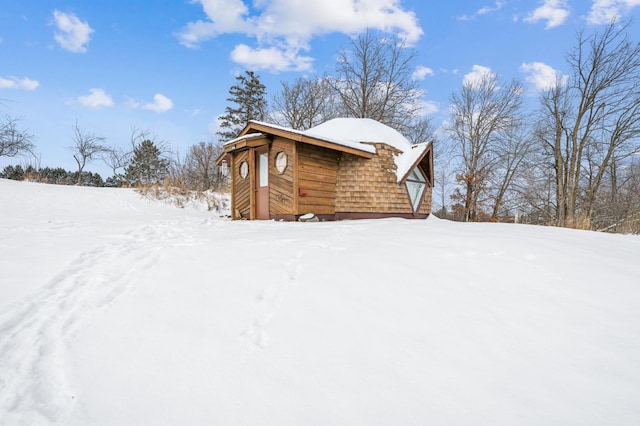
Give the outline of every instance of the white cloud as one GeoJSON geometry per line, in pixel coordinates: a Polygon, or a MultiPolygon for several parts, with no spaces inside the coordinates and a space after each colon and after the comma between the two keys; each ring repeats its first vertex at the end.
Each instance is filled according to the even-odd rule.
{"type": "Polygon", "coordinates": [[[588,22],[595,24],[609,24],[613,19],[617,19],[630,12],[630,9],[640,5],[640,0],[594,0],[590,11],[587,17],[588,22]]]}
{"type": "Polygon", "coordinates": [[[332,33],[355,34],[363,32],[368,29],[395,33],[410,45],[417,42],[422,35],[423,31],[414,12],[403,9],[399,0],[326,0],[320,1],[278,0],[267,1],[261,0],[253,1],[250,9],[248,0],[193,0],[201,5],[206,15],[206,19],[188,23],[177,35],[182,45],[192,48],[197,47],[200,43],[223,34],[242,34],[256,39],[257,46],[251,47],[244,45],[236,46],[232,59],[237,58],[246,62],[250,59],[244,55],[249,52],[258,53],[263,56],[257,64],[272,63],[273,58],[279,57],[285,61],[285,65],[278,65],[275,70],[308,70],[312,59],[299,53],[308,50],[310,41],[314,36],[332,33]]]}
{"type": "Polygon", "coordinates": [[[0,77],[0,89],[20,89],[29,91],[34,90],[39,86],[39,82],[25,77],[21,79],[11,76],[7,78],[0,77]]]}
{"type": "MultiPolygon", "coordinates": [[[[153,102],[144,104],[140,106],[143,109],[149,110],[153,111],[157,113],[163,113],[168,111],[173,108],[173,102],[167,97],[159,93],[154,95],[153,102]]],[[[141,104],[135,104],[139,106],[141,104]]]]}
{"type": "Polygon", "coordinates": [[[566,0],[544,0],[543,4],[528,15],[524,20],[524,22],[532,23],[536,23],[539,21],[546,21],[546,28],[548,29],[556,27],[561,25],[565,22],[569,15],[569,11],[566,0]]]}
{"type": "Polygon", "coordinates": [[[538,90],[546,90],[555,86],[558,82],[562,85],[565,85],[568,81],[568,76],[562,74],[550,66],[541,62],[532,62],[528,63],[523,63],[520,68],[522,72],[526,75],[525,79],[530,83],[538,90]]]}
{"type": "Polygon", "coordinates": [[[272,72],[291,71],[308,71],[312,69],[313,58],[306,56],[300,56],[297,49],[282,50],[278,47],[262,48],[254,49],[244,44],[240,44],[235,47],[231,54],[232,61],[257,71],[265,69],[272,72]]]}
{"type": "Polygon", "coordinates": [[[422,101],[421,104],[421,114],[423,117],[426,116],[439,112],[439,108],[437,103],[433,101],[422,101]]]}
{"type": "Polygon", "coordinates": [[[506,2],[504,1],[497,0],[494,5],[493,7],[489,6],[482,7],[482,8],[478,10],[477,15],[482,15],[490,13],[502,9],[506,2]]]}
{"type": "Polygon", "coordinates": [[[92,108],[107,107],[113,105],[113,101],[111,97],[102,89],[98,88],[93,88],[89,90],[90,94],[85,96],[80,96],[77,98],[77,102],[84,106],[92,108]]]}
{"type": "Polygon", "coordinates": [[[427,76],[431,76],[435,75],[435,72],[430,68],[423,66],[418,66],[411,77],[415,80],[424,80],[427,76]]]}
{"type": "Polygon", "coordinates": [[[507,2],[503,0],[496,0],[494,6],[484,6],[479,9],[471,15],[464,15],[457,17],[457,20],[464,21],[469,21],[473,20],[478,16],[484,15],[501,10],[507,2]]]}
{"type": "Polygon", "coordinates": [[[488,76],[490,77],[495,75],[490,68],[484,66],[478,65],[474,65],[471,72],[467,73],[463,78],[463,85],[474,85],[480,82],[484,78],[488,76]]]}
{"type": "Polygon", "coordinates": [[[91,35],[94,31],[87,22],[82,22],[75,14],[61,12],[55,9],[53,13],[57,30],[54,34],[54,38],[59,45],[66,50],[76,53],[86,52],[86,44],[89,42],[91,35]]]}

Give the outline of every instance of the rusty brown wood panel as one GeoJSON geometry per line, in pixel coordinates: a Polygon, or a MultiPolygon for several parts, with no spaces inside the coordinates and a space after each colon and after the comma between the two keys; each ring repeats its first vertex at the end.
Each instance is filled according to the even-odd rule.
{"type": "Polygon", "coordinates": [[[319,158],[306,156],[304,153],[300,153],[299,158],[299,168],[315,169],[319,170],[324,173],[331,172],[336,172],[338,168],[338,159],[331,156],[328,156],[324,158],[319,158]]]}
{"type": "Polygon", "coordinates": [[[319,175],[307,172],[299,171],[298,175],[298,179],[300,187],[303,188],[303,182],[318,182],[335,185],[337,181],[337,177],[335,176],[319,175]]]}
{"type": "Polygon", "coordinates": [[[336,185],[335,184],[316,181],[304,180],[299,181],[299,191],[306,190],[306,191],[311,190],[319,190],[328,192],[332,192],[335,196],[336,185]]]}
{"type": "Polygon", "coordinates": [[[315,197],[321,198],[334,199],[335,197],[335,191],[328,190],[310,189],[306,189],[306,197],[314,198],[315,197]]]}
{"type": "Polygon", "coordinates": [[[301,163],[299,167],[299,172],[304,173],[321,176],[335,177],[337,173],[337,169],[331,169],[323,167],[319,167],[318,165],[312,164],[301,163]]]}
{"type": "Polygon", "coordinates": [[[272,186],[270,189],[270,214],[274,215],[279,214],[293,214],[293,196],[292,191],[282,191],[272,186]]]}
{"type": "Polygon", "coordinates": [[[316,153],[312,155],[307,155],[303,153],[300,158],[301,164],[312,165],[328,169],[337,170],[339,158],[334,155],[328,154],[324,156],[321,156],[316,153]]]}
{"type": "Polygon", "coordinates": [[[239,172],[240,164],[244,161],[248,161],[248,151],[244,151],[237,154],[234,163],[233,177],[235,181],[234,190],[235,188],[235,209],[241,213],[243,217],[248,217],[250,213],[250,183],[251,175],[244,179],[242,179],[239,172]]]}

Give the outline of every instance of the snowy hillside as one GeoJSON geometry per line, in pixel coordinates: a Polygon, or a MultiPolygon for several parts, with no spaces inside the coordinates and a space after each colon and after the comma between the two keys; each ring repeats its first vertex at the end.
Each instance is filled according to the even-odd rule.
{"type": "Polygon", "coordinates": [[[58,186],[0,180],[0,425],[542,425],[640,425],[640,237],[506,224],[461,224],[431,218],[425,221],[394,219],[324,223],[232,222],[199,208],[180,209],[144,199],[131,190],[58,186]]]}

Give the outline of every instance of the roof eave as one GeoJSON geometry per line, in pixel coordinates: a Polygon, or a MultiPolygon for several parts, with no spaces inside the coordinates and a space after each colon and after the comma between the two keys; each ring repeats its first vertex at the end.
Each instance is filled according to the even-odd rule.
{"type": "Polygon", "coordinates": [[[244,136],[254,131],[282,137],[299,142],[305,143],[355,155],[364,158],[372,158],[375,154],[365,150],[361,150],[356,148],[343,145],[320,138],[302,134],[301,132],[290,130],[276,126],[272,126],[266,123],[254,121],[250,121],[240,133],[239,137],[244,136]]]}

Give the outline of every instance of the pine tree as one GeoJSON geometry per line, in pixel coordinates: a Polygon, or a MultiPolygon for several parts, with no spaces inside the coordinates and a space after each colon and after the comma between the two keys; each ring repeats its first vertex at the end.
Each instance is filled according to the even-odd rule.
{"type": "Polygon", "coordinates": [[[24,180],[24,171],[21,165],[11,166],[13,165],[7,165],[0,174],[0,178],[15,180],[24,180]]]}
{"type": "Polygon", "coordinates": [[[259,77],[252,71],[246,71],[244,75],[236,76],[237,84],[232,86],[229,91],[230,97],[226,100],[236,105],[225,107],[225,114],[220,117],[220,124],[221,130],[217,133],[220,137],[220,142],[225,142],[236,137],[249,120],[253,120],[264,121],[266,115],[267,105],[265,97],[265,86],[260,82],[259,77]]]}
{"type": "Polygon", "coordinates": [[[161,182],[168,174],[169,161],[161,156],[161,150],[155,145],[153,141],[146,139],[135,147],[132,160],[125,170],[125,179],[130,186],[140,186],[153,184],[161,182]]]}

